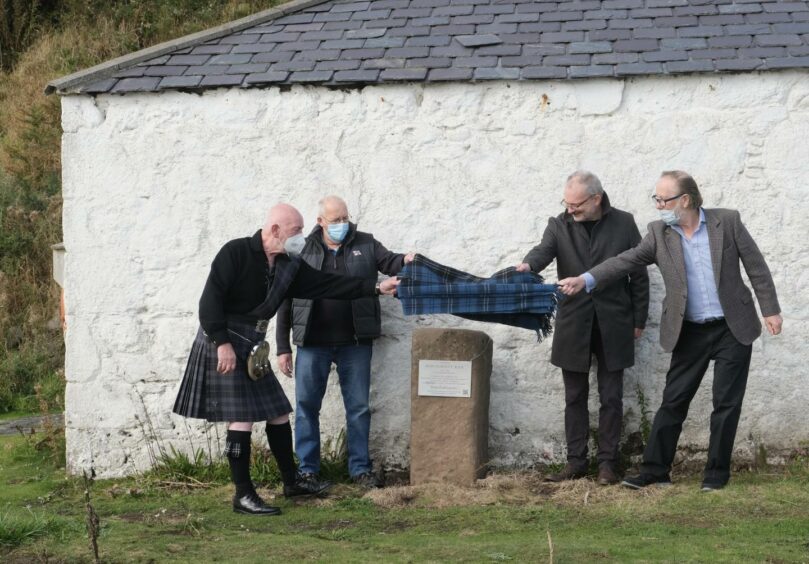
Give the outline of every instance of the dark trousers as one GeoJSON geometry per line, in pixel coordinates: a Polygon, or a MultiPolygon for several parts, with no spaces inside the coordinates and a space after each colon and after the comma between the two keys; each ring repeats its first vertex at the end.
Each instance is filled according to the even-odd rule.
{"type": "MultiPolygon", "coordinates": [[[[618,455],[623,413],[623,370],[609,371],[606,366],[604,349],[598,324],[594,319],[591,341],[591,354],[595,354],[598,366],[597,377],[600,402],[598,434],[598,448],[597,457],[599,464],[615,465],[618,460],[618,455]]],[[[579,469],[585,469],[588,465],[589,414],[588,408],[589,386],[589,373],[569,371],[562,369],[565,391],[565,430],[569,464],[579,469]]]]}
{"type": "Polygon", "coordinates": [[[669,473],[674,458],[679,437],[691,402],[709,365],[710,360],[714,360],[713,409],[710,420],[710,437],[707,462],[704,472],[704,482],[723,484],[729,481],[731,456],[746,386],[752,349],[752,345],[743,345],[733,336],[724,320],[703,324],[684,322],[678,342],[673,352],[664,390],[662,403],[656,414],[641,468],[642,472],[661,477],[669,473]]]}

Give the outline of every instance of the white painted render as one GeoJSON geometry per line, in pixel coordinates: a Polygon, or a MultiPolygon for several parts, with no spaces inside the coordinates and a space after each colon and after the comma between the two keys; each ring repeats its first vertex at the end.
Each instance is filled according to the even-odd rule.
{"type": "MultiPolygon", "coordinates": [[[[361,229],[371,232],[391,250],[420,252],[438,261],[482,276],[518,262],[541,237],[549,216],[559,214],[563,183],[568,173],[582,167],[598,174],[615,206],[634,213],[642,234],[657,214],[649,198],[660,170],[678,168],[690,171],[701,185],[707,207],[736,207],[769,262],[784,313],[784,334],[755,341],[747,394],[736,443],[737,457],[751,457],[761,444],[773,455],[809,440],[807,345],[809,341],[809,253],[807,249],[809,85],[806,72],[788,71],[759,74],[662,77],[615,80],[386,85],[350,90],[304,87],[151,94],[63,96],[63,174],[67,353],[66,432],[69,469],[75,473],[92,466],[100,476],[117,476],[148,468],[156,436],[163,448],[207,448],[200,423],[173,415],[171,410],[197,325],[197,303],[213,256],[225,241],[254,233],[271,203],[287,200],[300,208],[309,228],[314,225],[317,199],[330,192],[344,196],[361,229]]],[[[522,466],[565,459],[561,371],[549,364],[550,340],[539,345],[531,332],[444,316],[404,317],[396,299],[383,298],[383,336],[375,344],[372,386],[372,453],[379,466],[408,466],[410,335],[414,326],[467,327],[486,331],[495,341],[490,414],[490,451],[495,465],[522,466]]],[[[645,392],[652,413],[659,404],[669,358],[658,346],[658,325],[663,289],[657,267],[651,267],[652,297],[648,327],[637,346],[637,363],[624,377],[628,432],[639,426],[638,386],[645,392]]],[[[692,406],[680,444],[699,451],[707,446],[711,379],[710,371],[692,406]]],[[[323,411],[323,433],[333,436],[344,424],[339,390],[332,380],[323,411]]],[[[598,401],[591,381],[591,419],[596,426],[598,401]]],[[[281,375],[282,382],[294,405],[294,385],[281,375]]],[[[556,280],[554,264],[545,271],[547,279],[556,280]]]]}

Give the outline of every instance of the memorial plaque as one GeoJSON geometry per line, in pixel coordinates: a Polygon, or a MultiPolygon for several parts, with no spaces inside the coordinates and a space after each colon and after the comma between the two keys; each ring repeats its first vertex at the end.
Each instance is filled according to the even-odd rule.
{"type": "Polygon", "coordinates": [[[419,365],[418,396],[452,397],[470,397],[471,393],[472,361],[427,360],[421,359],[419,365]]]}

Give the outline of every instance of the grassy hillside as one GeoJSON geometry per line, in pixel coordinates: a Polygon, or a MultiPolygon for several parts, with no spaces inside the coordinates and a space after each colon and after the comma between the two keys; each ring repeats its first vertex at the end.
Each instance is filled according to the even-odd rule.
{"type": "Polygon", "coordinates": [[[42,94],[47,81],[133,51],[239,18],[278,4],[278,0],[62,0],[0,0],[0,412],[61,408],[63,384],[63,342],[58,316],[58,288],[51,278],[51,245],[61,241],[60,124],[59,97],[42,94]]]}

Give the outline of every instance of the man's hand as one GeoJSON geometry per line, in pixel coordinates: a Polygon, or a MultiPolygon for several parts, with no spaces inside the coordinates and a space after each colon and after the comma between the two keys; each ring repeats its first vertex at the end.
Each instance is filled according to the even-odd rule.
{"type": "Polygon", "coordinates": [[[236,357],[235,352],[231,343],[225,343],[217,347],[217,371],[221,374],[225,374],[234,370],[236,366],[236,357]]]}
{"type": "Polygon", "coordinates": [[[634,328],[634,337],[635,339],[639,339],[642,335],[644,330],[643,328],[634,328]]]}
{"type": "Polygon", "coordinates": [[[781,314],[777,314],[772,316],[764,317],[765,326],[771,335],[777,335],[781,333],[783,321],[781,314]]]}
{"type": "Polygon", "coordinates": [[[278,355],[278,362],[279,368],[284,375],[288,377],[292,377],[293,371],[293,362],[291,353],[285,353],[278,355]]]}
{"type": "Polygon", "coordinates": [[[406,254],[404,258],[404,263],[405,265],[409,264],[414,260],[416,252],[411,252],[407,254],[406,254]]]}
{"type": "Polygon", "coordinates": [[[399,285],[400,281],[398,277],[391,277],[381,282],[379,287],[381,294],[393,296],[396,294],[396,287],[399,285]]]}
{"type": "Polygon", "coordinates": [[[531,268],[529,264],[527,263],[520,263],[514,266],[517,272],[530,272],[531,268]]]}
{"type": "Polygon", "coordinates": [[[578,293],[585,288],[585,280],[583,276],[577,276],[563,279],[558,281],[557,284],[563,294],[571,296],[578,293]]]}

